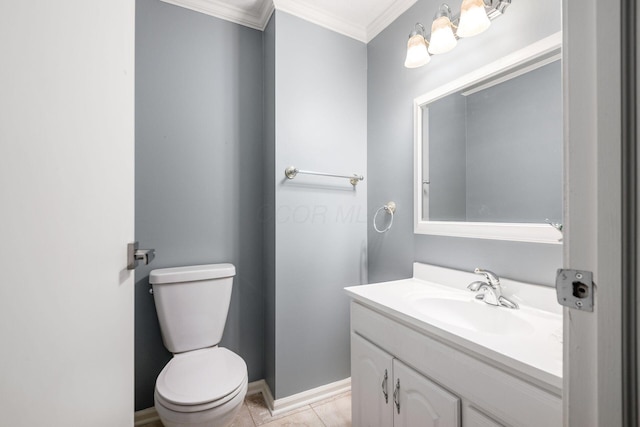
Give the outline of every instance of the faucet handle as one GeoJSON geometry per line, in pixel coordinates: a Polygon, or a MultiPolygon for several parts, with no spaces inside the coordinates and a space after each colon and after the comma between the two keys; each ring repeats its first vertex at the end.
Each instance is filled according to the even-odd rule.
{"type": "Polygon", "coordinates": [[[486,278],[488,283],[494,288],[495,288],[500,285],[500,281],[498,275],[494,273],[491,271],[483,269],[477,267],[476,269],[475,267],[474,273],[484,275],[486,278]]]}
{"type": "Polygon", "coordinates": [[[499,296],[498,301],[500,306],[512,309],[519,309],[519,305],[515,302],[503,296],[499,296]]]}
{"type": "Polygon", "coordinates": [[[483,284],[486,285],[486,283],[481,281],[475,281],[473,282],[467,286],[468,289],[474,292],[477,292],[483,284]]]}

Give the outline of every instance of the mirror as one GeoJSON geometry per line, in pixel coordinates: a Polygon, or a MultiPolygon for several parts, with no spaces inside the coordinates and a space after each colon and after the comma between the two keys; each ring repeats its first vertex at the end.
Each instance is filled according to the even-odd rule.
{"type": "Polygon", "coordinates": [[[562,221],[563,195],[563,127],[560,46],[562,35],[556,34],[422,96],[414,100],[415,148],[415,233],[536,242],[559,243],[562,237],[561,232],[546,221],[559,225],[562,221]]]}

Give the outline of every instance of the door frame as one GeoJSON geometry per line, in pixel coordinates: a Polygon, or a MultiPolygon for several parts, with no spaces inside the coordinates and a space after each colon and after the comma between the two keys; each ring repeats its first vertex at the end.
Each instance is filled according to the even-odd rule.
{"type": "Polygon", "coordinates": [[[621,3],[621,17],[620,21],[621,39],[621,147],[622,213],[621,217],[622,225],[622,288],[621,292],[622,300],[622,345],[622,406],[623,425],[637,426],[639,421],[638,412],[638,302],[638,227],[639,221],[638,200],[638,168],[639,162],[637,146],[638,140],[637,126],[638,114],[637,104],[638,94],[637,90],[638,72],[637,64],[638,50],[638,31],[639,19],[636,0],[628,0],[621,3]]]}
{"type": "Polygon", "coordinates": [[[564,268],[592,270],[594,274],[594,313],[567,308],[564,312],[564,364],[563,405],[565,426],[610,426],[637,425],[636,376],[636,283],[637,245],[636,172],[637,168],[635,122],[635,0],[605,2],[594,0],[564,0],[563,5],[563,88],[565,123],[565,222],[564,268]]]}

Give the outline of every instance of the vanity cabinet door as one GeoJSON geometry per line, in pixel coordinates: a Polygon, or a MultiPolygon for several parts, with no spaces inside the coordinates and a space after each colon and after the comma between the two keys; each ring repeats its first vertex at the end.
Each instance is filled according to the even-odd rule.
{"type": "Polygon", "coordinates": [[[418,373],[398,360],[393,360],[394,378],[394,427],[453,427],[460,426],[460,399],[418,373]]]}
{"type": "Polygon", "coordinates": [[[352,423],[354,427],[393,427],[393,373],[392,356],[353,332],[351,338],[351,376],[352,398],[352,423]]]}

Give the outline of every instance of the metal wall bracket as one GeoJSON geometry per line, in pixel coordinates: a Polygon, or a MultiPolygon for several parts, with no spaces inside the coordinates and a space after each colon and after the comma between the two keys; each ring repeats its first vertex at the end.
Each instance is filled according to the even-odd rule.
{"type": "Polygon", "coordinates": [[[136,241],[128,244],[127,249],[127,255],[128,259],[127,264],[127,269],[132,270],[136,268],[141,261],[144,265],[148,265],[155,257],[155,249],[138,249],[139,243],[136,241]]]}
{"type": "Polygon", "coordinates": [[[583,311],[593,312],[594,298],[594,294],[593,273],[589,271],[568,269],[557,269],[556,285],[557,299],[559,304],[571,308],[583,311]]]}

